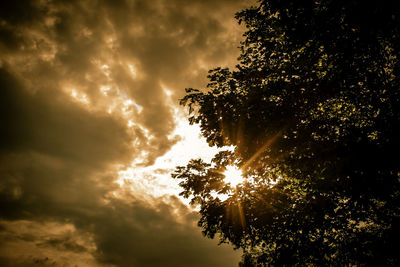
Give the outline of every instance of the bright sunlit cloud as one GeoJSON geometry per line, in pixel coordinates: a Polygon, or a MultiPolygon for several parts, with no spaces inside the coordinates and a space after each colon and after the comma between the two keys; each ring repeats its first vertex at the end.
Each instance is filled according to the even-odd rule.
{"type": "Polygon", "coordinates": [[[239,184],[243,182],[243,175],[241,170],[235,166],[230,165],[226,167],[226,171],[223,173],[225,177],[224,179],[225,183],[229,183],[232,187],[236,187],[239,184]]]}

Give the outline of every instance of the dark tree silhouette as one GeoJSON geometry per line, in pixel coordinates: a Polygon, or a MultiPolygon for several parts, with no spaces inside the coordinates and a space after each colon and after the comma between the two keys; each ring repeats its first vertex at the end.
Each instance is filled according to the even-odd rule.
{"type": "Polygon", "coordinates": [[[234,152],[224,151],[216,155],[210,164],[199,159],[190,161],[188,165],[177,167],[172,177],[181,179],[182,195],[199,204],[201,217],[199,224],[205,235],[212,238],[218,233],[222,242],[231,242],[235,247],[243,249],[242,266],[288,265],[349,265],[400,266],[400,255],[396,249],[400,232],[400,95],[399,85],[400,12],[399,1],[307,0],[270,0],[259,2],[259,6],[239,12],[236,18],[248,27],[241,48],[240,64],[233,70],[218,68],[211,70],[209,76],[210,82],[206,90],[188,89],[180,104],[189,106],[189,122],[200,124],[203,135],[212,146],[235,146],[234,152]],[[233,188],[225,183],[223,172],[227,165],[237,165],[244,173],[244,182],[233,188]]]}

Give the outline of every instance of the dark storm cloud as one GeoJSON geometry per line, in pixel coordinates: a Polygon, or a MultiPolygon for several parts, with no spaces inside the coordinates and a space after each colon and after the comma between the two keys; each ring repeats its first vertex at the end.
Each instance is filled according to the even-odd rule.
{"type": "Polygon", "coordinates": [[[203,238],[200,232],[194,230],[194,221],[197,219],[176,199],[170,199],[167,203],[160,201],[155,202],[156,210],[141,203],[132,205],[123,205],[116,203],[119,207],[118,211],[109,216],[107,211],[101,220],[101,224],[96,224],[95,231],[97,235],[96,244],[98,245],[101,261],[107,263],[113,263],[120,266],[232,266],[237,262],[237,258],[232,255],[230,247],[215,247],[216,243],[203,238]],[[177,224],[177,218],[182,221],[177,224]],[[132,257],[127,255],[135,255],[132,257]]]}
{"type": "Polygon", "coordinates": [[[102,115],[92,114],[80,108],[76,104],[64,100],[58,91],[39,91],[34,94],[29,93],[17,79],[4,68],[0,68],[0,114],[2,129],[0,133],[0,150],[13,152],[31,150],[68,160],[78,161],[83,165],[95,165],[99,167],[110,161],[126,161],[128,156],[133,151],[129,143],[130,139],[123,125],[111,117],[103,114],[102,115]]]}
{"type": "MultiPolygon", "coordinates": [[[[46,231],[44,227],[49,228],[49,223],[26,221],[16,221],[13,230],[12,223],[2,221],[4,228],[2,236],[3,253],[4,246],[17,244],[21,247],[34,247],[29,251],[25,251],[25,257],[14,259],[14,263],[24,263],[29,266],[33,264],[35,260],[47,258],[49,263],[56,263],[58,267],[68,263],[75,263],[75,259],[67,260],[63,259],[62,255],[67,253],[81,258],[93,256],[99,266],[200,266],[234,266],[237,262],[237,256],[233,255],[230,247],[217,247],[216,242],[206,239],[196,230],[194,223],[197,218],[190,212],[177,199],[158,200],[150,206],[146,203],[138,201],[126,203],[114,199],[109,204],[98,207],[94,213],[72,213],[68,211],[62,211],[57,215],[64,217],[61,213],[68,212],[69,224],[73,224],[79,231],[74,229],[64,230],[68,226],[53,223],[54,231],[46,231]],[[14,228],[28,223],[31,228],[29,235],[22,234],[14,228]],[[41,250],[45,250],[45,254],[34,255],[41,250]]],[[[4,262],[0,261],[3,266],[14,266],[11,264],[7,265],[5,256],[4,262]]],[[[47,221],[57,221],[55,216],[47,221]]]]}
{"type": "Polygon", "coordinates": [[[227,247],[216,247],[215,242],[203,238],[195,225],[196,217],[175,198],[155,199],[151,202],[143,202],[129,192],[123,193],[116,182],[118,170],[137,158],[142,165],[152,164],[156,158],[164,154],[179,139],[170,136],[175,126],[174,109],[185,88],[204,86],[208,68],[224,64],[232,65],[237,52],[239,33],[232,19],[234,12],[246,6],[247,2],[226,0],[214,1],[160,1],[77,1],[1,1],[0,9],[0,266],[132,266],[234,266],[238,256],[227,247]],[[166,89],[171,94],[169,103],[166,89]],[[128,120],[133,124],[127,128],[128,120]]]}

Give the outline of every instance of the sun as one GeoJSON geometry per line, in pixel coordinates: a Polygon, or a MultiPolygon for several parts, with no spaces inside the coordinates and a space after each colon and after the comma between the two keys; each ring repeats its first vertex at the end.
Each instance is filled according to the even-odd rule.
{"type": "Polygon", "coordinates": [[[225,177],[224,179],[225,183],[229,183],[232,187],[236,187],[239,184],[243,182],[243,175],[241,170],[235,166],[229,165],[228,167],[227,165],[225,172],[223,173],[225,177]]]}

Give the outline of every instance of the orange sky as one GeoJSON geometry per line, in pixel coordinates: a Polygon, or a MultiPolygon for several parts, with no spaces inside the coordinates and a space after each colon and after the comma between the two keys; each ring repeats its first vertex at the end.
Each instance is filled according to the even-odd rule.
{"type": "Polygon", "coordinates": [[[233,67],[239,54],[239,44],[243,30],[234,19],[234,13],[250,5],[254,1],[210,0],[146,0],[84,1],[21,0],[17,1],[2,1],[0,5],[0,176],[0,266],[236,266],[241,254],[228,246],[217,246],[217,241],[204,238],[196,224],[198,216],[177,197],[179,188],[169,175],[177,164],[184,165],[191,157],[211,158],[216,151],[199,138],[199,129],[195,126],[189,127],[185,119],[186,113],[178,104],[186,87],[205,88],[207,72],[210,68],[221,66],[233,67]]]}

